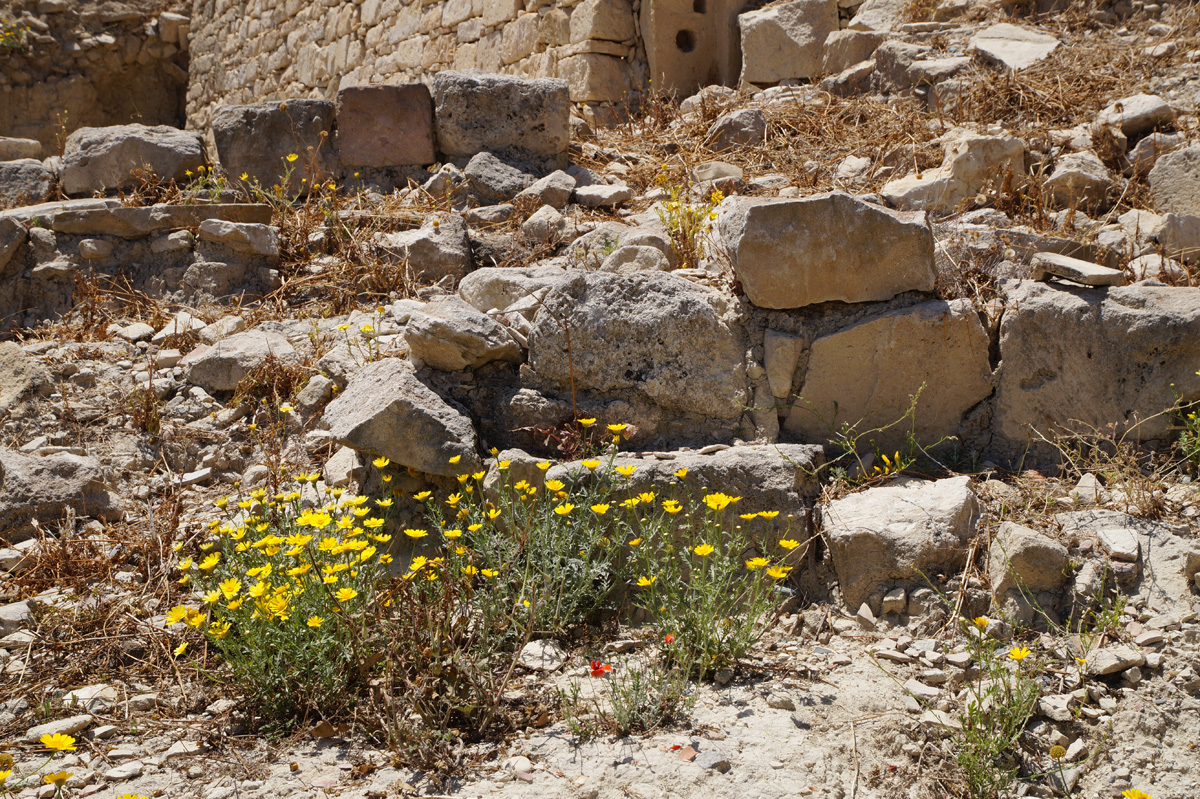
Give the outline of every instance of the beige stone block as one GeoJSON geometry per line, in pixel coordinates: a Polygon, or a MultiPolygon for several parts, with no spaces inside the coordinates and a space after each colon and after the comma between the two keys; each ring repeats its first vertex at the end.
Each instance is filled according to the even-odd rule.
{"type": "Polygon", "coordinates": [[[480,39],[476,53],[477,68],[485,72],[499,72],[501,66],[502,40],[502,33],[498,31],[489,34],[480,39]]]}
{"type": "Polygon", "coordinates": [[[471,18],[474,15],[473,0],[446,0],[442,10],[442,25],[447,27],[451,26],[455,26],[471,18]]]}
{"type": "MultiPolygon", "coordinates": [[[[935,301],[870,318],[814,341],[797,403],[791,408],[784,429],[806,441],[827,441],[842,422],[857,422],[860,431],[886,425],[900,419],[910,407],[912,397],[920,392],[912,427],[919,441],[929,446],[958,431],[965,413],[991,393],[993,384],[988,355],[989,339],[976,313],[965,300],[935,301]]],[[[887,448],[901,444],[910,426],[905,423],[875,437],[880,446],[887,448]]]]}
{"type": "Polygon", "coordinates": [[[628,0],[586,0],[576,6],[570,17],[569,35],[571,42],[578,42],[590,39],[601,39],[613,41],[623,41],[632,40],[636,34],[635,23],[632,8],[628,0]]]}
{"type": "Polygon", "coordinates": [[[539,43],[549,46],[556,46],[566,44],[570,41],[570,17],[560,8],[542,8],[538,11],[539,21],[539,43]]]}
{"type": "Polygon", "coordinates": [[[558,64],[557,72],[559,77],[567,80],[570,90],[570,94],[572,102],[595,102],[616,101],[625,97],[630,88],[631,76],[628,66],[624,60],[605,55],[593,54],[584,54],[562,59],[558,64]]]}
{"type": "Polygon", "coordinates": [[[380,20],[380,14],[383,4],[382,0],[364,0],[360,8],[360,14],[362,25],[370,27],[375,26],[380,20]]]}
{"type": "Polygon", "coordinates": [[[477,45],[474,43],[459,44],[454,54],[453,69],[458,70],[474,69],[477,67],[476,60],[476,55],[477,45]]]}
{"type": "Polygon", "coordinates": [[[484,5],[482,15],[485,26],[494,26],[515,19],[524,7],[524,0],[488,0],[484,5]]]}
{"type": "Polygon", "coordinates": [[[504,27],[501,32],[501,64],[506,65],[512,64],[530,55],[536,51],[539,39],[539,19],[537,14],[524,14],[517,19],[504,27]]]}

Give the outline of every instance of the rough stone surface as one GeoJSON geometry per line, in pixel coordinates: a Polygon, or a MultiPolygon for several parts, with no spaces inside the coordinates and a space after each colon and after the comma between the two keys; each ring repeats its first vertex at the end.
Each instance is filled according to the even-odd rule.
{"type": "Polygon", "coordinates": [[[1120,270],[1110,268],[1055,253],[1036,253],[1031,260],[1032,279],[1041,280],[1053,275],[1082,285],[1095,286],[1120,286],[1125,284],[1124,273],[1120,270]]]}
{"type": "Polygon", "coordinates": [[[904,21],[907,15],[907,7],[902,0],[865,0],[858,8],[848,26],[851,30],[874,31],[885,33],[894,30],[904,21]]]}
{"type": "Polygon", "coordinates": [[[969,478],[964,476],[934,481],[925,481],[903,478],[889,485],[869,489],[833,502],[822,513],[824,530],[846,607],[857,608],[878,589],[899,581],[907,583],[961,569],[969,539],[973,535],[980,510],[978,500],[969,487],[969,478]]]}
{"type": "Polygon", "coordinates": [[[374,239],[382,257],[391,262],[405,265],[416,278],[428,281],[436,281],[447,276],[457,280],[466,275],[472,268],[471,247],[466,224],[462,217],[454,214],[442,214],[426,219],[420,228],[414,230],[380,234],[374,239]]]}
{"type": "Polygon", "coordinates": [[[1166,213],[1161,218],[1161,225],[1155,233],[1153,237],[1163,248],[1167,254],[1185,262],[1193,263],[1200,259],[1200,216],[1166,213]]]}
{"type": "Polygon", "coordinates": [[[576,179],[562,170],[557,170],[538,180],[517,194],[516,198],[531,197],[541,204],[560,210],[566,206],[577,185],[576,179]]]}
{"type": "Polygon", "coordinates": [[[1008,136],[988,136],[972,133],[963,133],[944,144],[945,155],[942,166],[921,175],[912,175],[888,182],[880,192],[888,202],[903,210],[925,210],[940,214],[952,213],[963,201],[973,197],[991,180],[998,185],[1009,172],[1019,179],[1024,175],[1024,144],[1020,139],[1008,136]]]}
{"type": "Polygon", "coordinates": [[[108,473],[94,458],[62,452],[41,457],[0,449],[3,491],[0,495],[0,540],[13,543],[23,540],[35,532],[30,520],[35,518],[45,527],[52,529],[68,506],[80,517],[92,517],[113,521],[119,520],[123,507],[121,500],[108,489],[108,473]]]}
{"type": "Polygon", "coordinates": [[[567,654],[558,643],[551,639],[543,639],[544,640],[531,641],[524,646],[518,656],[518,663],[529,670],[547,672],[555,671],[563,666],[567,658],[567,654]]]}
{"type": "Polygon", "coordinates": [[[1200,399],[1200,379],[1193,365],[1200,362],[1200,289],[1137,285],[1101,290],[1025,281],[1004,284],[1005,313],[1000,324],[1000,355],[992,430],[998,444],[1023,452],[1034,429],[1049,437],[1058,427],[1107,430],[1111,424],[1123,431],[1139,420],[1138,433],[1141,439],[1160,439],[1170,435],[1171,420],[1160,413],[1176,402],[1171,386],[1186,400],[1200,399]]]}
{"type": "Polygon", "coordinates": [[[149,127],[137,124],[98,128],[79,128],[68,137],[64,150],[61,176],[63,191],[70,195],[83,195],[130,186],[136,182],[134,172],[145,167],[162,179],[187,182],[186,170],[194,172],[205,163],[202,137],[197,133],[164,126],[149,127]]]}
{"type": "Polygon", "coordinates": [[[1000,23],[981,30],[970,39],[969,47],[990,61],[1010,70],[1020,70],[1030,66],[1044,59],[1054,51],[1060,44],[1056,37],[1033,30],[1006,23],[1000,23]]]}
{"type": "Polygon", "coordinates": [[[851,30],[833,30],[825,40],[820,71],[824,74],[835,75],[870,58],[876,49],[884,40],[884,35],[874,32],[851,30]]]}
{"type": "MultiPolygon", "coordinates": [[[[802,513],[806,503],[820,492],[820,481],[815,477],[824,460],[823,450],[819,446],[791,444],[733,446],[704,456],[691,450],[674,452],[669,460],[643,460],[618,456],[613,466],[635,466],[624,489],[630,495],[646,491],[656,491],[664,498],[682,499],[686,492],[693,494],[720,491],[742,498],[737,505],[739,512],[780,511],[780,519],[788,513],[802,513]],[[681,482],[673,475],[681,469],[687,469],[686,478],[681,482]]],[[[588,480],[591,473],[578,461],[553,465],[545,474],[546,479],[569,481],[588,480]]],[[[532,479],[540,480],[540,474],[532,479]]]]}
{"type": "Polygon", "coordinates": [[[228,175],[237,179],[244,174],[268,188],[281,182],[287,170],[291,171],[288,191],[300,192],[335,173],[335,162],[331,137],[334,120],[334,105],[331,101],[306,99],[220,107],[213,114],[212,131],[220,164],[228,175]],[[290,154],[298,156],[292,163],[286,160],[290,154]]]}
{"type": "Polygon", "coordinates": [[[714,153],[741,147],[761,146],[765,142],[767,133],[767,120],[764,113],[757,109],[740,109],[724,115],[714,121],[707,133],[705,143],[714,153]]]}
{"type": "Polygon", "coordinates": [[[796,308],[827,301],[858,302],[884,300],[906,290],[930,291],[934,285],[932,232],[922,216],[897,214],[839,192],[794,200],[752,200],[733,198],[722,205],[718,222],[719,236],[750,301],[763,308],[796,308]]]}
{"type": "Polygon", "coordinates": [[[202,241],[218,242],[226,245],[238,252],[265,257],[272,260],[277,260],[280,254],[279,230],[274,226],[252,223],[242,223],[213,219],[208,219],[201,223],[198,230],[198,239],[202,241]]]}
{"type": "Polygon", "coordinates": [[[1003,522],[990,546],[987,564],[988,576],[996,604],[1001,607],[1010,591],[1015,593],[1018,604],[1027,605],[1026,596],[1035,597],[1040,591],[1057,591],[1066,583],[1069,566],[1069,553],[1063,545],[1034,530],[1012,522],[1003,522]]]}
{"type": "Polygon", "coordinates": [[[727,298],[669,273],[623,275],[588,273],[565,278],[549,292],[544,302],[553,313],[539,313],[529,337],[529,365],[540,378],[566,390],[570,373],[565,340],[554,314],[570,327],[576,390],[598,393],[632,392],[667,410],[725,419],[736,418],[748,400],[742,345],[738,332],[726,321],[727,298]]]}
{"type": "Polygon", "coordinates": [[[378,168],[409,165],[426,165],[436,161],[432,98],[427,85],[420,83],[402,85],[375,85],[342,88],[338,93],[336,107],[338,157],[342,165],[349,168],[359,167],[378,168]]]}
{"type": "MultiPolygon", "coordinates": [[[[966,413],[990,394],[993,385],[988,357],[988,337],[976,313],[965,300],[935,301],[891,312],[865,320],[815,340],[810,347],[807,370],[783,428],[807,441],[828,441],[841,422],[858,422],[861,430],[895,422],[906,413],[915,395],[919,394],[912,429],[919,440],[930,443],[957,433],[966,413]]],[[[893,445],[902,440],[903,430],[880,433],[879,440],[893,445]]]]}
{"type": "Polygon", "coordinates": [[[0,217],[0,275],[5,274],[7,269],[17,251],[28,238],[26,227],[14,219],[6,217],[0,217]]]}
{"type": "Polygon", "coordinates": [[[566,274],[562,268],[551,266],[530,266],[510,268],[489,267],[476,270],[462,280],[458,288],[459,296],[479,311],[486,312],[494,309],[502,311],[519,301],[543,294],[546,289],[560,280],[566,274]]]}
{"type": "Polygon", "coordinates": [[[0,161],[13,161],[27,159],[42,159],[42,145],[38,140],[0,136],[0,161]]]}
{"type": "Polygon", "coordinates": [[[1147,179],[1158,211],[1162,213],[1170,212],[1181,215],[1200,216],[1200,145],[1192,145],[1162,156],[1150,171],[1147,179]]]}
{"type": "Polygon", "coordinates": [[[52,196],[54,189],[55,175],[39,161],[31,159],[0,161],[0,206],[16,206],[31,205],[44,202],[52,196]]]}
{"type": "Polygon", "coordinates": [[[446,155],[452,157],[469,157],[484,151],[518,151],[537,158],[557,160],[566,153],[569,142],[570,96],[567,81],[548,79],[532,80],[509,76],[467,72],[441,71],[432,81],[438,147],[446,155]]]}
{"type": "Polygon", "coordinates": [[[413,311],[405,328],[404,335],[414,362],[445,371],[455,371],[478,367],[493,360],[520,361],[522,349],[501,325],[468,303],[456,297],[447,297],[430,302],[419,311],[413,311]]]}
{"type": "Polygon", "coordinates": [[[1146,661],[1145,655],[1141,650],[1122,644],[1105,647],[1097,651],[1086,653],[1086,671],[1089,677],[1098,677],[1117,673],[1133,667],[1144,665],[1146,661]]]}
{"type": "Polygon", "coordinates": [[[478,469],[481,463],[477,450],[476,434],[469,419],[459,410],[449,404],[417,379],[410,364],[398,359],[386,358],[365,366],[354,375],[345,389],[327,407],[324,415],[335,441],[373,457],[382,456],[401,466],[429,474],[451,476],[478,469]],[[460,463],[450,465],[449,458],[462,455],[460,463]]]}
{"type": "Polygon", "coordinates": [[[671,265],[666,255],[658,248],[646,245],[625,245],[619,247],[610,254],[600,266],[600,271],[621,273],[663,271],[669,271],[671,265]]]}
{"type": "Polygon", "coordinates": [[[743,55],[741,81],[746,83],[773,84],[785,79],[812,78],[820,73],[825,41],[829,34],[838,30],[838,12],[836,0],[798,0],[738,15],[743,55]]]}
{"type": "Polygon", "coordinates": [[[1057,161],[1054,171],[1044,184],[1043,189],[1049,192],[1052,203],[1058,208],[1075,208],[1093,209],[1104,202],[1108,190],[1113,182],[1106,167],[1094,153],[1088,152],[1067,154],[1057,161]]]}
{"type": "Polygon", "coordinates": [[[509,202],[519,193],[530,186],[534,180],[532,176],[506,163],[489,152],[481,152],[472,157],[463,171],[469,182],[470,189],[483,205],[509,202]]]}
{"type": "Polygon", "coordinates": [[[1174,122],[1176,115],[1175,110],[1159,96],[1146,94],[1139,94],[1129,97],[1123,98],[1109,105],[1098,114],[1096,121],[1098,125],[1110,125],[1118,127],[1130,139],[1142,136],[1160,127],[1169,125],[1174,122]]]}
{"type": "Polygon", "coordinates": [[[0,342],[0,412],[6,412],[12,409],[17,402],[35,393],[47,392],[51,384],[49,376],[39,361],[27,355],[18,343],[11,341],[0,342]]]}
{"type": "Polygon", "coordinates": [[[204,353],[191,363],[188,373],[188,381],[210,392],[232,391],[249,372],[264,363],[268,357],[273,357],[282,364],[296,364],[300,362],[300,356],[286,338],[276,333],[256,330],[252,330],[224,338],[212,345],[204,353]]]}
{"type": "Polygon", "coordinates": [[[628,186],[622,183],[616,184],[601,184],[585,186],[577,186],[574,192],[573,197],[578,204],[585,207],[613,207],[633,199],[633,192],[628,186]]]}

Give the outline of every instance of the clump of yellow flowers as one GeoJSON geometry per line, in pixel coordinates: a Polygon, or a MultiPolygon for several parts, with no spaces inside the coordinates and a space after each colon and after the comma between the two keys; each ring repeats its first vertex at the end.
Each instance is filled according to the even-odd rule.
{"type": "MultiPolygon", "coordinates": [[[[224,516],[208,523],[209,537],[199,545],[199,554],[178,561],[179,583],[191,589],[195,602],[172,607],[165,618],[168,626],[201,631],[237,671],[246,671],[248,680],[269,680],[298,667],[328,676],[323,688],[335,693],[344,687],[333,670],[346,662],[344,652],[365,609],[376,600],[392,557],[386,550],[392,536],[384,530],[386,514],[394,500],[346,494],[343,489],[327,487],[317,493],[318,473],[298,473],[289,490],[272,495],[260,488],[238,497],[222,497],[214,503],[224,516]]],[[[175,650],[178,656],[187,651],[186,642],[175,650]]],[[[259,686],[267,692],[284,686],[259,686]]]]}

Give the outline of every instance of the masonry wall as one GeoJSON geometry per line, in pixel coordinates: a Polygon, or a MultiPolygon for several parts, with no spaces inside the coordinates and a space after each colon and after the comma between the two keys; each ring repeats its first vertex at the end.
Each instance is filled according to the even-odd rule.
{"type": "Polygon", "coordinates": [[[35,139],[41,142],[45,156],[55,153],[62,135],[83,126],[103,126],[135,122],[181,126],[184,122],[184,99],[188,78],[188,18],[176,11],[188,11],[187,1],[129,0],[122,2],[87,0],[20,0],[0,3],[0,21],[26,30],[21,46],[0,47],[0,136],[35,139]]]}
{"type": "Polygon", "coordinates": [[[193,9],[191,78],[187,101],[188,125],[206,130],[215,106],[292,98],[334,98],[340,87],[376,83],[402,83],[422,79],[444,69],[472,69],[534,77],[556,77],[568,80],[573,101],[585,103],[620,103],[648,83],[647,56],[639,33],[642,0],[388,0],[195,0],[193,9]]]}

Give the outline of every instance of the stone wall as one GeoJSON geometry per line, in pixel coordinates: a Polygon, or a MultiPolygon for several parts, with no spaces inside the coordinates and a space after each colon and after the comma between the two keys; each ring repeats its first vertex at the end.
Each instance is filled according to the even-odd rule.
{"type": "Polygon", "coordinates": [[[215,106],[281,99],[318,98],[333,99],[339,88],[374,83],[400,83],[425,79],[443,69],[472,69],[532,77],[557,77],[568,81],[574,103],[623,103],[650,83],[687,92],[712,82],[730,82],[738,77],[739,59],[735,16],[744,0],[502,0],[363,0],[351,3],[334,0],[194,0],[191,81],[188,96],[188,123],[195,129],[207,129],[215,106]]]}
{"type": "Polygon", "coordinates": [[[188,73],[188,17],[175,12],[188,9],[186,0],[171,2],[111,2],[52,0],[23,0],[0,3],[0,20],[26,29],[24,47],[0,49],[0,136],[35,139],[41,143],[45,156],[58,150],[60,135],[84,126],[101,126],[133,122],[182,126],[188,73]]]}

